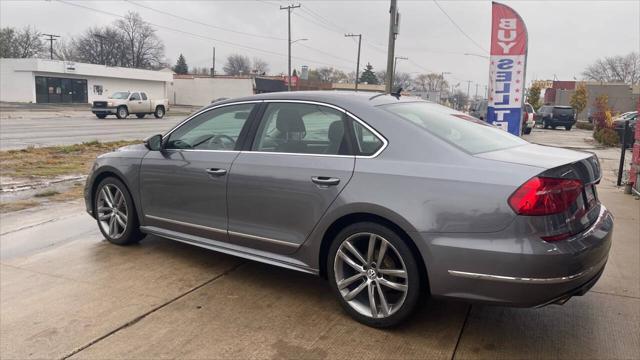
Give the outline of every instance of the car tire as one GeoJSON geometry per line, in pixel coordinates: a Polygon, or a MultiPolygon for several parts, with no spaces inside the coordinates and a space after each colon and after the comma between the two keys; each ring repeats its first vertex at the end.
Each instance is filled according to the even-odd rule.
{"type": "Polygon", "coordinates": [[[117,108],[116,115],[118,119],[125,119],[129,114],[127,109],[126,106],[121,106],[117,108]]]}
{"type": "Polygon", "coordinates": [[[341,305],[349,315],[359,322],[372,327],[381,328],[395,326],[411,315],[416,308],[422,291],[420,273],[416,256],[402,237],[388,227],[372,222],[363,222],[350,225],[343,229],[334,239],[328,253],[327,270],[329,282],[341,305]],[[369,247],[373,237],[373,251],[370,252],[369,247]],[[379,255],[384,247],[383,256],[380,262],[379,255]],[[360,256],[353,254],[352,249],[358,252],[360,256]],[[373,303],[376,312],[371,311],[373,303]],[[389,270],[395,270],[392,274],[389,270]]]}
{"type": "Polygon", "coordinates": [[[568,132],[569,131],[572,129],[572,126],[565,126],[565,128],[568,132]]]}
{"type": "Polygon", "coordinates": [[[155,119],[156,118],[163,118],[163,117],[165,114],[165,110],[163,106],[157,106],[154,112],[155,119]]]}
{"type": "Polygon", "coordinates": [[[549,126],[546,120],[543,120],[543,127],[544,129],[548,129],[549,127],[549,126]]]}
{"type": "Polygon", "coordinates": [[[140,231],[138,218],[132,198],[125,185],[118,179],[114,177],[107,177],[98,184],[94,196],[94,211],[96,220],[99,228],[105,239],[114,244],[121,245],[127,245],[136,243],[143,239],[145,235],[140,231]]]}
{"type": "Polygon", "coordinates": [[[143,113],[140,113],[136,114],[136,117],[140,119],[144,118],[144,117],[147,115],[143,113]]]}
{"type": "Polygon", "coordinates": [[[105,114],[96,114],[96,117],[100,119],[105,119],[107,115],[105,114]]]}
{"type": "Polygon", "coordinates": [[[528,135],[532,132],[532,128],[525,128],[524,130],[524,134],[527,135],[528,135]]]}

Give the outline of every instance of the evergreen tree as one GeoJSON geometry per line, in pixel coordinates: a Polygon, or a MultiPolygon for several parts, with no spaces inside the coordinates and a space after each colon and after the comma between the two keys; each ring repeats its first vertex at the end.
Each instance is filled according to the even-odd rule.
{"type": "Polygon", "coordinates": [[[369,84],[376,85],[379,83],[377,78],[374,72],[373,71],[373,66],[369,63],[367,63],[367,64],[360,77],[360,78],[359,82],[369,84]]]}
{"type": "Polygon", "coordinates": [[[188,74],[189,71],[188,66],[184,57],[181,53],[174,67],[173,66],[173,71],[177,74],[188,74]]]}

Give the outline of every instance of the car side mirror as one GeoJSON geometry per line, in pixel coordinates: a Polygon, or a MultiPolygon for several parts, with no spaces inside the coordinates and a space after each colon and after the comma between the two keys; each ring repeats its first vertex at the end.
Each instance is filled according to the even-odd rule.
{"type": "Polygon", "coordinates": [[[163,139],[161,134],[157,134],[149,137],[144,140],[144,143],[145,147],[152,151],[160,151],[162,148],[162,141],[163,139]]]}

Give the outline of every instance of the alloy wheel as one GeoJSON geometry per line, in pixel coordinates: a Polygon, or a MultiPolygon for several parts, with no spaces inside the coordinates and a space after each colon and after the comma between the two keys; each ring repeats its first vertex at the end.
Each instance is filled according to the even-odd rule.
{"type": "Polygon", "coordinates": [[[101,228],[107,235],[113,239],[119,238],[123,235],[127,228],[128,210],[126,200],[122,191],[115,184],[107,184],[100,189],[97,201],[97,213],[101,228]]]}
{"type": "Polygon", "coordinates": [[[341,244],[336,254],[334,262],[334,270],[336,285],[343,298],[349,306],[362,315],[373,318],[385,318],[392,315],[401,308],[407,296],[408,286],[408,273],[404,262],[398,251],[388,240],[374,233],[363,232],[351,235],[341,244]]]}

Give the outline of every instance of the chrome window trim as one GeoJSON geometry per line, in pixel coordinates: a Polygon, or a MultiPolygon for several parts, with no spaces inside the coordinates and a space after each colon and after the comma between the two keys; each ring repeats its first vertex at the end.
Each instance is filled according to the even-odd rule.
{"type": "Polygon", "coordinates": [[[357,122],[371,132],[384,144],[372,155],[340,155],[322,154],[302,153],[280,152],[271,152],[247,150],[216,150],[194,149],[166,149],[169,150],[192,151],[219,152],[235,152],[246,153],[269,154],[282,154],[298,156],[306,155],[308,156],[331,157],[344,157],[360,159],[371,159],[375,158],[386,149],[389,143],[387,139],[375,129],[359,118],[348,111],[338,106],[318,101],[302,100],[270,99],[266,100],[258,100],[242,101],[223,104],[203,109],[193,114],[178,124],[173,128],[163,135],[163,141],[172,133],[192,119],[199,115],[212,110],[227,106],[260,103],[299,103],[324,106],[337,110],[345,114],[357,122]]]}
{"type": "Polygon", "coordinates": [[[568,282],[573,280],[578,279],[590,274],[603,267],[607,260],[607,257],[597,264],[590,267],[578,273],[561,277],[545,278],[539,278],[517,277],[499,275],[467,272],[452,270],[448,270],[448,273],[453,276],[467,278],[482,280],[516,283],[527,284],[552,284],[568,282]]]}

